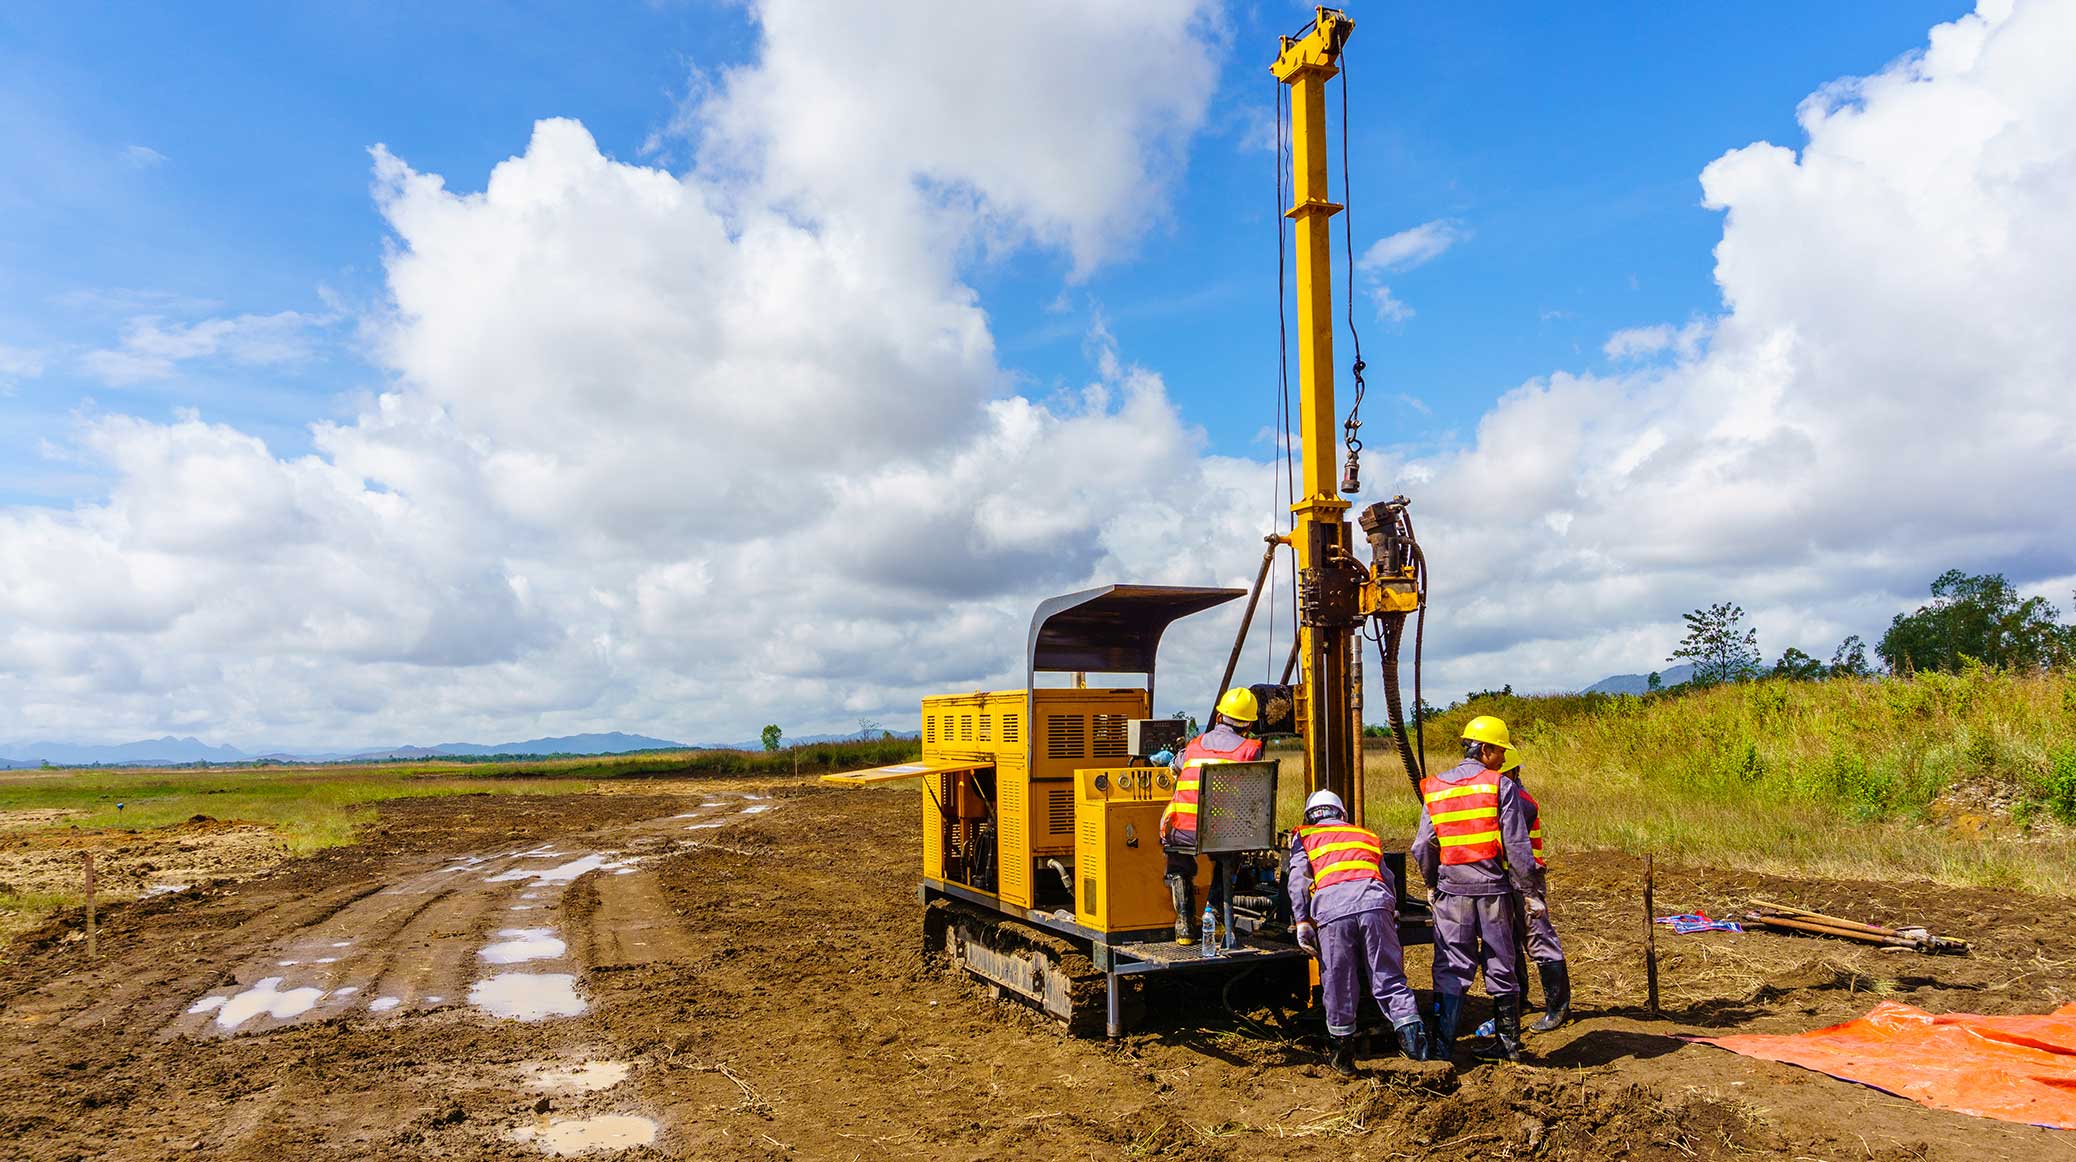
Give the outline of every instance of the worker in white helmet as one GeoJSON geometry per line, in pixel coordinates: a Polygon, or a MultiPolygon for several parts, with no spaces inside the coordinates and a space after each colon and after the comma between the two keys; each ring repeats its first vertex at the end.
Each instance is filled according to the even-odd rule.
{"type": "Polygon", "coordinates": [[[1286,884],[1300,946],[1317,959],[1332,1049],[1329,1064],[1338,1074],[1356,1075],[1351,1049],[1363,978],[1367,975],[1372,995],[1393,1026],[1402,1052],[1413,1061],[1427,1057],[1425,1026],[1404,975],[1393,884],[1383,869],[1381,840],[1375,833],[1347,822],[1345,805],[1335,792],[1320,789],[1308,798],[1303,824],[1294,830],[1287,861],[1286,884]]]}

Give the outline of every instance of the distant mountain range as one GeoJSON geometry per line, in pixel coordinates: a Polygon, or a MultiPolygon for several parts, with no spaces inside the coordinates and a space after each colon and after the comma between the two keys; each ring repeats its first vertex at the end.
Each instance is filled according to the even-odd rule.
{"type": "Polygon", "coordinates": [[[154,765],[205,761],[214,762],[248,761],[250,757],[232,746],[209,746],[192,737],[184,738],[167,737],[115,745],[85,745],[50,742],[0,744],[0,767],[35,767],[46,761],[54,765],[127,764],[154,765]]]}
{"type": "MultiPolygon", "coordinates": [[[[1607,677],[1584,689],[1582,693],[1614,693],[1642,694],[1648,691],[1648,674],[1620,674],[1607,677]]],[[[1693,677],[1693,665],[1683,664],[1658,671],[1663,686],[1668,687],[1685,683],[1693,677]]]]}
{"type": "MultiPolygon", "coordinates": [[[[192,737],[167,737],[113,745],[98,745],[51,742],[0,743],[0,769],[36,768],[47,762],[53,766],[161,766],[193,763],[300,762],[304,763],[508,755],[601,755],[676,749],[762,749],[761,741],[690,744],[635,734],[608,732],[538,738],[498,744],[450,743],[433,746],[403,746],[346,751],[250,753],[228,745],[212,746],[192,737]]],[[[859,739],[861,733],[812,735],[785,739],[790,746],[859,739]]],[[[893,732],[896,738],[915,738],[917,732],[893,732]]]]}

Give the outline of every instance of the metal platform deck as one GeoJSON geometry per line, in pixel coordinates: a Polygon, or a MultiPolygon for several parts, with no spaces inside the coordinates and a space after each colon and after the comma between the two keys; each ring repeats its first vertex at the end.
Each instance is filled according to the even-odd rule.
{"type": "Polygon", "coordinates": [[[1232,948],[1220,949],[1215,956],[1204,956],[1198,945],[1180,945],[1171,939],[1100,945],[1098,962],[1106,968],[1106,1035],[1113,1039],[1123,1035],[1120,988],[1120,977],[1156,973],[1224,970],[1235,971],[1281,961],[1303,961],[1308,958],[1302,950],[1288,942],[1265,940],[1243,933],[1232,948]]]}

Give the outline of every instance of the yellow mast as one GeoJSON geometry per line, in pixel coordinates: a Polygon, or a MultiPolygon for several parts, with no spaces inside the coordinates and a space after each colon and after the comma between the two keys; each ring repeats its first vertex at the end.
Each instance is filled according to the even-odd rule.
{"type": "Polygon", "coordinates": [[[1284,37],[1272,72],[1290,91],[1294,202],[1285,214],[1296,223],[1296,291],[1300,410],[1298,434],[1302,442],[1301,495],[1294,499],[1292,544],[1299,576],[1301,680],[1295,709],[1304,735],[1307,788],[1334,790],[1346,803],[1351,821],[1362,822],[1361,778],[1353,763],[1359,726],[1353,719],[1351,659],[1355,628],[1361,624],[1360,591],[1368,573],[1352,556],[1347,502],[1339,494],[1335,475],[1340,444],[1335,428],[1330,222],[1344,208],[1329,199],[1324,85],[1339,72],[1336,62],[1355,24],[1339,10],[1319,8],[1314,26],[1301,38],[1284,37]]]}

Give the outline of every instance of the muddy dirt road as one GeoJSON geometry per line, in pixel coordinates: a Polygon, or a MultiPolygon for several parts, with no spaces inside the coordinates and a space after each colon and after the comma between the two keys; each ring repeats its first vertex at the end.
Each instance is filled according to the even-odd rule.
{"type": "Polygon", "coordinates": [[[482,796],[389,802],[366,838],[245,883],[144,899],[107,915],[98,962],[56,925],[14,944],[0,968],[0,1158],[529,1159],[596,1146],[592,1158],[1303,1158],[1328,1149],[1354,1157],[2076,1159],[2076,1136],[1974,1119],[1675,1039],[1678,1032],[1795,1031],[1847,1018],[1887,995],[1936,1010],[2041,1011],[2076,993],[2076,942],[2064,904],[2007,894],[1772,880],[1715,871],[1660,869],[1660,910],[1719,909],[1756,891],[1818,908],[1920,919],[1977,940],[1977,957],[1938,960],[1775,936],[1661,938],[1668,1021],[1643,1021],[1633,860],[1576,854],[1558,865],[1556,911],[1573,956],[1583,1021],[1532,1043],[1536,1065],[1441,1071],[1377,1057],[1364,1081],[1335,1079],[1315,1052],[1226,1019],[1196,1027],[1175,1014],[1217,1010],[1192,997],[1153,1006],[1146,1026],[1118,1045],[1078,1040],[921,962],[913,884],[913,792],[719,782],[638,786],[572,797],[482,796]]]}

